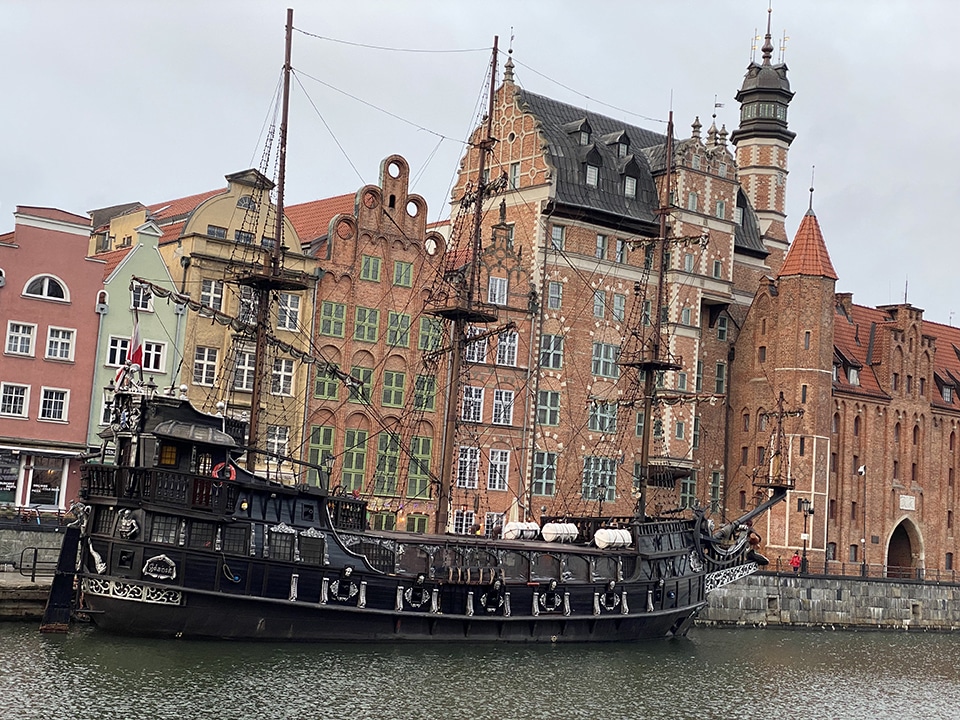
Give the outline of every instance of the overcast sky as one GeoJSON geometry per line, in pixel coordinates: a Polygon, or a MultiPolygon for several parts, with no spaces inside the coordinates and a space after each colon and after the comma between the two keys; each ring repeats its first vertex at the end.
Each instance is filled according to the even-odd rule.
{"type": "MultiPolygon", "coordinates": [[[[288,156],[287,204],[352,192],[366,182],[377,182],[380,160],[395,152],[407,157],[432,220],[448,216],[446,200],[468,130],[474,125],[494,34],[506,48],[512,33],[517,82],[529,90],[661,132],[672,101],[679,137],[686,137],[696,114],[707,128],[717,96],[717,124],[736,128],[739,108],[732,97],[741,85],[755,31],[764,32],[768,0],[506,0],[378,0],[207,0],[0,0],[0,233],[11,230],[16,205],[50,206],[77,213],[134,200],[150,204],[224,186],[223,175],[261,164],[262,130],[275,96],[282,63],[285,7],[294,5],[294,85],[288,156]],[[358,47],[349,43],[418,50],[475,50],[456,53],[399,52],[358,47]]],[[[955,0],[775,0],[772,19],[776,61],[784,32],[793,99],[788,124],[797,135],[790,151],[787,229],[791,239],[808,205],[811,167],[816,165],[814,205],[843,291],[853,292],[855,303],[878,306],[907,299],[934,322],[960,324],[960,297],[954,284],[960,251],[950,208],[960,205],[960,144],[956,128],[960,3],[955,0]]]]}

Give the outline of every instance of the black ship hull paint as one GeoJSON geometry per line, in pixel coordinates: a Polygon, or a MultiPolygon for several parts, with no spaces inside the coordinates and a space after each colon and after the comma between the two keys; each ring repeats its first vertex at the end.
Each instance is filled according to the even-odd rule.
{"type": "Polygon", "coordinates": [[[94,623],[103,631],[125,635],[175,638],[286,642],[394,642],[398,641],[548,643],[591,642],[629,642],[682,636],[701,604],[652,613],[608,614],[597,616],[565,617],[561,615],[475,616],[391,612],[201,593],[187,594],[184,606],[163,606],[109,597],[87,595],[87,605],[94,623]]]}

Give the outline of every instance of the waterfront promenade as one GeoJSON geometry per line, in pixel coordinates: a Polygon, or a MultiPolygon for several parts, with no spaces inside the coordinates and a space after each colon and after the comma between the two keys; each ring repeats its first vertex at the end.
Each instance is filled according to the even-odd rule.
{"type": "Polygon", "coordinates": [[[37,577],[35,581],[31,581],[30,577],[25,577],[17,570],[0,571],[0,620],[41,620],[52,580],[52,577],[37,577]]]}

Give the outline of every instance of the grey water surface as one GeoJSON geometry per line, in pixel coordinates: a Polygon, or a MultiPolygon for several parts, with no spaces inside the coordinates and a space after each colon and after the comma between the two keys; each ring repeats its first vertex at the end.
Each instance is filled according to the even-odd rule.
{"type": "Polygon", "coordinates": [[[135,718],[139,720],[209,718],[264,720],[295,718],[377,718],[485,720],[501,719],[740,718],[950,718],[960,717],[960,636],[948,635],[813,630],[694,629],[687,638],[635,645],[524,646],[451,644],[438,645],[340,644],[292,645],[128,639],[81,627],[64,636],[41,636],[33,623],[0,623],[0,716],[3,720],[135,718]]]}

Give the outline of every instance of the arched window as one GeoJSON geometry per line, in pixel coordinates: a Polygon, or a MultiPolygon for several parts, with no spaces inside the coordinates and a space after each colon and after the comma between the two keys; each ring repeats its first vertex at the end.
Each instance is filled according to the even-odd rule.
{"type": "Polygon", "coordinates": [[[859,416],[854,418],[853,429],[853,436],[859,436],[860,432],[861,421],[859,416]]]}
{"type": "Polygon", "coordinates": [[[28,281],[23,292],[26,296],[65,301],[69,301],[69,295],[66,287],[58,278],[48,275],[41,275],[35,277],[28,281]]]}
{"type": "Polygon", "coordinates": [[[950,451],[954,451],[955,447],[956,433],[952,431],[949,438],[949,449],[950,451]]]}
{"type": "Polygon", "coordinates": [[[243,209],[248,209],[255,210],[257,206],[256,202],[252,196],[248,195],[244,195],[239,198],[237,202],[237,207],[243,209]]]}
{"type": "Polygon", "coordinates": [[[900,423],[896,423],[894,427],[894,442],[899,444],[900,440],[900,430],[901,428],[900,423]]]}
{"type": "Polygon", "coordinates": [[[840,416],[838,412],[833,415],[832,428],[832,433],[835,434],[839,432],[840,420],[840,416]]]}
{"type": "Polygon", "coordinates": [[[916,445],[919,443],[920,431],[918,425],[915,425],[913,431],[913,444],[916,445]]]}

